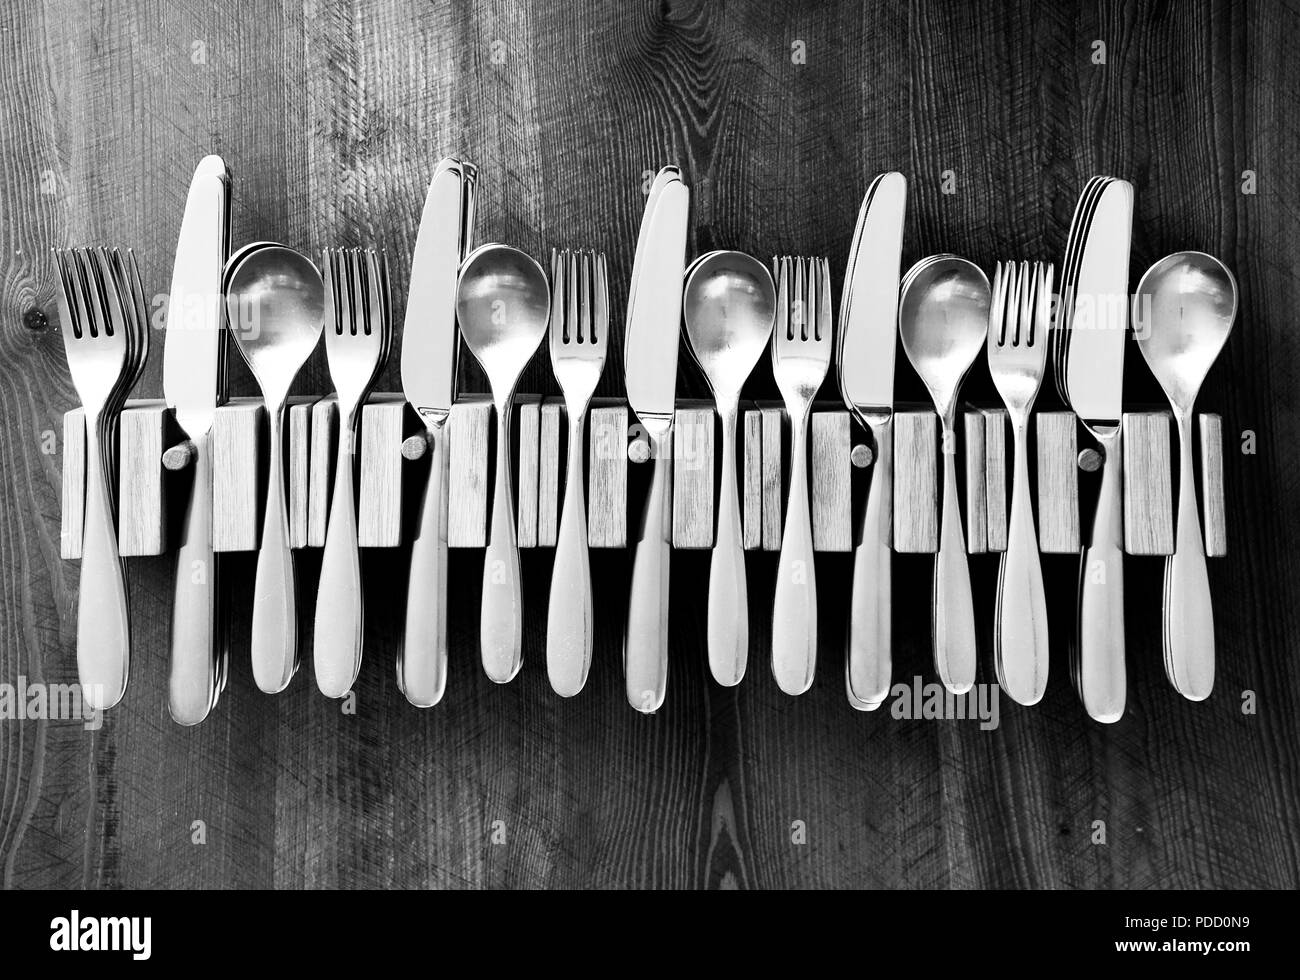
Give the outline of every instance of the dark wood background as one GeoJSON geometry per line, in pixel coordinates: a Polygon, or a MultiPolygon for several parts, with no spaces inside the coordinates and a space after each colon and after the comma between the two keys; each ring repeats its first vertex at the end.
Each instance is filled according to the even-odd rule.
{"type": "MultiPolygon", "coordinates": [[[[315,692],[309,669],[274,699],[255,691],[246,657],[252,557],[228,562],[235,614],[231,683],[216,713],[195,731],[172,725],[164,705],[170,559],[131,560],[135,656],[129,695],[94,735],[72,722],[0,722],[0,883],[14,887],[75,886],[1296,887],[1300,879],[1296,549],[1297,175],[1300,15],[1285,3],[1003,3],[487,2],[200,2],[36,0],[0,12],[0,682],[74,680],[77,564],[58,558],[60,457],[41,448],[76,398],[65,368],[47,248],[99,241],[137,248],[149,290],[165,291],[189,176],[203,153],[223,153],[235,173],[234,243],[270,237],[313,251],[329,243],[383,245],[394,262],[398,315],[423,194],[437,158],[462,153],[481,167],[478,239],[507,241],[540,256],[559,243],[607,251],[619,331],[646,172],[675,161],[693,187],[692,253],[715,247],[826,254],[841,275],[860,197],[876,172],[899,168],[911,181],[904,263],[940,250],[964,253],[988,268],[1000,257],[1060,258],[1075,198],[1091,173],[1123,175],[1137,186],[1133,275],[1170,250],[1199,247],[1222,257],[1239,277],[1242,315],[1200,403],[1225,415],[1231,556],[1212,563],[1219,648],[1219,685],[1208,703],[1183,702],[1164,681],[1159,635],[1160,560],[1129,559],[1130,711],[1114,728],[1089,723],[1065,680],[1075,561],[1046,559],[1057,644],[1049,693],[1033,710],[1003,702],[1000,728],[860,715],[845,704],[841,666],[848,565],[844,556],[820,558],[822,671],[808,696],[782,696],[765,667],[773,557],[751,557],[752,666],[739,690],[713,685],[703,652],[707,555],[679,554],[674,563],[671,682],[665,709],[645,718],[624,704],[619,662],[626,556],[597,559],[598,643],[589,689],[569,702],[550,693],[542,663],[549,554],[527,554],[525,670],[509,687],[492,686],[477,665],[478,555],[454,555],[453,680],[436,710],[409,708],[395,687],[391,658],[402,620],[404,551],[368,554],[367,652],[353,717],[315,692]],[[1242,431],[1255,432],[1257,453],[1239,452],[1242,431]],[[1106,844],[1093,843],[1093,821],[1106,821],[1106,844]]],[[[929,559],[896,559],[896,677],[932,679],[928,632],[929,559]]],[[[978,605],[991,608],[997,559],[972,559],[978,605]]],[[[323,357],[315,357],[299,389],[327,391],[323,357]]],[[[521,390],[556,391],[540,357],[521,390]]],[[[161,360],[156,349],[140,392],[159,395],[161,360]]],[[[621,392],[621,363],[612,356],[602,392],[621,392]]],[[[900,357],[899,396],[920,391],[900,357]]],[[[704,393],[699,378],[684,370],[681,393],[704,393]]],[[[1129,383],[1150,387],[1134,350],[1129,383]]],[[[310,597],[318,558],[299,562],[310,597]]]]}

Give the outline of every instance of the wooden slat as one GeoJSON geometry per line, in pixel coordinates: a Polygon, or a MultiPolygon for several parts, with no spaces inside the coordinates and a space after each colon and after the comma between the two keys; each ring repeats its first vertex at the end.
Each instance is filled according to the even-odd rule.
{"type": "Polygon", "coordinates": [[[1078,495],[1078,466],[1077,421],[1073,412],[1047,412],[1035,414],[1032,423],[1035,427],[1037,466],[1038,532],[1040,550],[1045,553],[1078,553],[1080,549],[1080,525],[1078,495]]]}
{"type": "Polygon", "coordinates": [[[894,551],[902,553],[934,553],[938,546],[938,484],[937,480],[938,438],[938,418],[930,411],[907,410],[896,412],[894,422],[894,551]]]}
{"type": "Polygon", "coordinates": [[[780,549],[783,527],[784,509],[783,476],[784,472],[783,455],[784,411],[776,407],[765,407],[761,410],[762,422],[762,550],[776,551],[780,549]]]}
{"type": "Polygon", "coordinates": [[[1005,409],[983,409],[985,424],[985,460],[986,500],[987,512],[986,523],[988,552],[1004,553],[1007,547],[1008,491],[1007,487],[1009,458],[1007,440],[1008,415],[1005,409]]]}
{"type": "Polygon", "coordinates": [[[259,398],[239,398],[231,401],[215,414],[212,431],[214,464],[213,509],[213,549],[218,552],[255,550],[259,542],[261,505],[259,479],[259,465],[262,437],[262,404],[259,398]]]}
{"type": "Polygon", "coordinates": [[[591,409],[588,421],[588,544],[596,548],[621,548],[627,545],[627,472],[628,416],[626,407],[621,404],[595,404],[591,409]]]}
{"type": "Polygon", "coordinates": [[[563,427],[563,400],[551,398],[542,402],[538,446],[537,533],[537,545],[543,547],[555,547],[558,531],[560,496],[560,474],[563,464],[563,449],[561,439],[561,431],[563,427]]]}
{"type": "Polygon", "coordinates": [[[488,489],[488,464],[493,416],[492,402],[485,396],[461,399],[452,407],[448,422],[449,438],[448,547],[485,547],[488,489]]]}
{"type": "Polygon", "coordinates": [[[676,412],[673,433],[673,547],[680,549],[699,549],[711,547],[713,543],[714,481],[714,412],[711,406],[678,407],[676,412]]]}
{"type": "Polygon", "coordinates": [[[77,408],[65,413],[63,420],[63,438],[62,449],[60,552],[63,559],[77,559],[81,558],[84,528],[85,494],[85,423],[83,409],[77,408]]]}
{"type": "Polygon", "coordinates": [[[291,398],[286,412],[287,452],[287,480],[286,489],[290,543],[292,548],[307,547],[309,514],[311,438],[311,423],[315,398],[291,398]]]}
{"type": "Polygon", "coordinates": [[[743,411],[742,435],[744,449],[741,475],[742,540],[744,548],[752,550],[761,546],[762,536],[762,417],[758,409],[750,408],[743,411]]]}
{"type": "Polygon", "coordinates": [[[517,443],[517,453],[515,457],[517,541],[520,548],[531,548],[537,545],[539,445],[540,423],[540,399],[533,395],[518,395],[515,402],[513,425],[517,443]]]}
{"type": "Polygon", "coordinates": [[[1201,489],[1201,506],[1206,552],[1209,557],[1221,557],[1227,555],[1227,530],[1224,485],[1224,461],[1223,420],[1219,414],[1204,414],[1199,417],[1201,489]]]}
{"type": "Polygon", "coordinates": [[[847,410],[813,411],[811,419],[811,512],[814,549],[826,552],[848,552],[852,546],[851,420],[847,410]]]}
{"type": "Polygon", "coordinates": [[[405,401],[400,395],[375,395],[363,408],[359,425],[360,444],[357,450],[360,456],[358,506],[358,544],[362,547],[395,547],[401,543],[402,517],[402,479],[404,460],[401,453],[406,418],[405,401]]]}
{"type": "Polygon", "coordinates": [[[985,439],[986,425],[983,414],[977,410],[970,410],[963,414],[965,461],[965,509],[967,546],[969,554],[982,553],[988,551],[987,530],[987,511],[988,513],[985,439]]]}
{"type": "Polygon", "coordinates": [[[119,418],[118,552],[124,557],[162,554],[166,545],[166,510],[164,506],[162,455],[166,448],[169,418],[165,403],[155,402],[125,406],[119,418]]]}
{"type": "Polygon", "coordinates": [[[1122,442],[1125,551],[1135,555],[1167,555],[1173,552],[1174,538],[1171,469],[1170,416],[1162,411],[1124,414],[1122,442]]]}
{"type": "Polygon", "coordinates": [[[308,498],[307,547],[323,547],[327,532],[329,503],[332,486],[338,428],[337,395],[329,395],[316,402],[312,409],[310,428],[309,493],[308,498]]]}

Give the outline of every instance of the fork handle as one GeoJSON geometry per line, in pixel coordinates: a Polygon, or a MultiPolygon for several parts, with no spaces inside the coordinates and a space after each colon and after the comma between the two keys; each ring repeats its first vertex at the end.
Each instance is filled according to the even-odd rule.
{"type": "Polygon", "coordinates": [[[266,693],[278,693],[286,688],[297,668],[297,624],[295,572],[290,546],[284,475],[282,433],[283,403],[268,406],[269,463],[266,500],[261,539],[256,568],[251,637],[251,656],[254,678],[259,689],[266,693]]]}
{"type": "Polygon", "coordinates": [[[213,549],[213,445],[210,431],[190,437],[194,447],[193,482],[182,526],[180,547],[177,554],[173,616],[170,640],[169,709],[172,718],[181,725],[192,726],[203,721],[215,705],[219,694],[218,681],[223,672],[218,662],[225,654],[218,637],[217,602],[219,583],[219,560],[213,549]]]}
{"type": "Polygon", "coordinates": [[[553,690],[564,698],[579,694],[587,680],[592,654],[594,618],[584,487],[584,412],[578,409],[570,413],[565,493],[556,546],[550,591],[547,624],[547,672],[553,690]]]}
{"type": "Polygon", "coordinates": [[[961,695],[970,690],[975,682],[977,653],[974,614],[967,555],[959,503],[955,463],[956,443],[952,414],[948,413],[943,420],[943,467],[944,473],[940,538],[934,569],[934,604],[932,628],[936,669],[941,681],[950,692],[961,695]]]}
{"type": "Polygon", "coordinates": [[[807,444],[809,413],[806,409],[799,417],[791,416],[792,434],[790,482],[785,521],[777,573],[773,615],[772,669],[779,688],[789,695],[800,695],[810,688],[815,674],[817,643],[817,600],[815,567],[809,501],[807,444]]]}
{"type": "Polygon", "coordinates": [[[644,713],[653,713],[663,704],[667,680],[670,579],[670,538],[672,499],[672,433],[670,427],[657,436],[646,427],[654,460],[649,495],[635,545],[624,651],[625,689],[630,705],[644,713]]]}
{"type": "Polygon", "coordinates": [[[480,647],[482,664],[489,678],[496,683],[508,683],[519,672],[522,659],[522,580],[517,542],[511,471],[510,425],[513,399],[507,399],[497,409],[496,470],[490,532],[484,562],[480,624],[480,647]]]}
{"type": "Polygon", "coordinates": [[[875,453],[862,521],[861,532],[855,545],[846,667],[846,687],[850,703],[861,710],[873,710],[888,696],[892,670],[892,419],[870,424],[875,453]]]}
{"type": "Polygon", "coordinates": [[[1026,454],[1026,418],[1013,419],[1013,442],[1014,464],[1007,548],[1000,561],[995,618],[995,658],[999,666],[999,678],[1006,693],[1023,706],[1035,704],[1043,697],[1048,675],[1049,647],[1046,600],[1033,514],[1029,496],[1029,478],[1026,454]]]}
{"type": "Polygon", "coordinates": [[[1164,602],[1164,629],[1167,671],[1171,684],[1186,698],[1196,701],[1207,699],[1212,691],[1215,672],[1215,648],[1213,616],[1207,566],[1195,489],[1191,411],[1177,413],[1180,464],[1175,552],[1166,560],[1164,602]]]}
{"type": "Polygon", "coordinates": [[[736,449],[737,406],[734,402],[719,409],[722,423],[721,467],[716,538],[711,556],[707,620],[708,654],[712,676],[719,684],[730,687],[739,684],[746,670],[748,647],[748,618],[747,583],[737,482],[736,449]]]}
{"type": "Polygon", "coordinates": [[[1123,715],[1126,701],[1125,647],[1123,595],[1123,553],[1121,428],[1117,425],[1110,429],[1093,431],[1104,453],[1101,484],[1090,535],[1081,557],[1079,587],[1076,681],[1080,697],[1089,716],[1098,721],[1110,723],[1118,721],[1123,715]]]}
{"type": "Polygon", "coordinates": [[[419,529],[412,546],[404,641],[398,670],[399,684],[409,702],[420,707],[431,707],[441,700],[445,690],[448,654],[447,643],[448,515],[449,434],[446,422],[429,426],[431,465],[420,506],[419,529]]]}
{"type": "Polygon", "coordinates": [[[315,612],[313,651],[314,670],[319,690],[328,697],[343,698],[351,689],[359,672],[364,628],[362,586],[354,488],[353,447],[355,436],[355,412],[341,416],[335,474],[315,612]]]}
{"type": "Polygon", "coordinates": [[[129,673],[130,643],[129,611],[124,569],[118,550],[107,462],[101,437],[99,417],[88,414],[86,420],[86,496],[83,547],[80,574],[77,650],[79,678],[85,701],[93,708],[102,710],[115,706],[124,694],[129,673]]]}

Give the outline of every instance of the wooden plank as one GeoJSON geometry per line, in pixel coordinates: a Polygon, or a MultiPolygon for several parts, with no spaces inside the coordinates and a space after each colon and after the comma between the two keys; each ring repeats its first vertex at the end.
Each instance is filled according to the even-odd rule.
{"type": "Polygon", "coordinates": [[[487,395],[462,399],[453,405],[448,422],[449,430],[448,547],[484,547],[486,542],[489,452],[493,419],[493,406],[487,395]]]}
{"type": "Polygon", "coordinates": [[[742,415],[743,462],[741,472],[742,530],[743,546],[750,551],[761,546],[762,538],[762,414],[757,408],[746,408],[742,415]]]}
{"type": "Polygon", "coordinates": [[[766,406],[761,409],[762,422],[762,549],[769,551],[779,551],[782,537],[784,514],[783,506],[784,496],[783,430],[784,426],[784,412],[780,407],[766,406]]]}
{"type": "Polygon", "coordinates": [[[517,484],[516,503],[517,543],[520,548],[531,548],[537,546],[539,440],[540,436],[540,399],[534,395],[518,395],[515,400],[513,427],[516,434],[517,446],[515,473],[517,484]]]}
{"type": "Polygon", "coordinates": [[[402,519],[402,481],[404,462],[401,449],[405,433],[406,405],[401,395],[379,394],[371,397],[362,410],[359,426],[359,443],[358,544],[362,547],[395,547],[401,543],[402,519]]]}
{"type": "Polygon", "coordinates": [[[215,413],[212,430],[214,465],[213,508],[213,547],[216,552],[250,551],[257,549],[260,536],[261,504],[259,470],[261,455],[263,406],[259,398],[237,398],[223,406],[215,413]]]}
{"type": "Polygon", "coordinates": [[[811,417],[811,512],[814,550],[826,552],[848,552],[852,547],[851,420],[846,409],[814,410],[811,417]]]}
{"type": "Polygon", "coordinates": [[[1008,416],[1006,410],[994,408],[982,410],[986,425],[985,434],[985,470],[987,515],[986,526],[988,552],[1004,553],[1007,547],[1008,519],[1008,471],[1009,461],[1007,438],[1008,416]]]}
{"type": "Polygon", "coordinates": [[[1078,490],[1078,455],[1077,418],[1072,412],[1042,412],[1033,417],[1036,440],[1037,472],[1038,532],[1040,551],[1047,553],[1079,553],[1081,544],[1078,490]]]}
{"type": "Polygon", "coordinates": [[[1132,555],[1169,555],[1174,548],[1174,529],[1172,496],[1170,416],[1164,412],[1125,413],[1123,420],[1122,450],[1124,469],[1124,528],[1125,550],[1132,555]]]}
{"type": "Polygon", "coordinates": [[[61,485],[60,553],[63,559],[77,559],[81,558],[84,529],[86,445],[84,411],[79,407],[65,413],[63,417],[63,443],[61,485]]]}
{"type": "Polygon", "coordinates": [[[594,548],[624,548],[627,543],[627,473],[628,413],[623,404],[593,404],[588,421],[588,544],[594,548]]]}
{"type": "Polygon", "coordinates": [[[1201,508],[1207,557],[1224,557],[1227,553],[1227,529],[1224,485],[1224,465],[1223,420],[1219,414],[1201,414],[1199,419],[1201,491],[1201,508]]]}
{"type": "Polygon", "coordinates": [[[714,536],[714,425],[715,413],[711,406],[682,407],[678,404],[673,431],[673,547],[680,549],[703,549],[712,547],[714,536]]]}
{"type": "Polygon", "coordinates": [[[329,506],[335,463],[335,446],[338,436],[337,396],[332,394],[317,401],[312,408],[310,427],[309,492],[308,496],[307,547],[324,547],[327,532],[329,506]]]}
{"type": "Polygon", "coordinates": [[[162,455],[165,450],[170,418],[164,402],[156,401],[126,406],[119,417],[118,529],[119,551],[122,557],[159,555],[166,547],[166,510],[164,504],[162,455]]]}
{"type": "Polygon", "coordinates": [[[550,398],[542,402],[538,447],[537,536],[537,545],[543,547],[555,547],[558,533],[560,497],[560,474],[563,458],[563,450],[561,438],[564,409],[562,399],[550,398]]]}
{"type": "Polygon", "coordinates": [[[938,418],[933,412],[926,410],[905,410],[894,413],[894,512],[893,517],[894,551],[902,553],[934,553],[938,547],[938,418]]]}
{"type": "Polygon", "coordinates": [[[307,547],[309,518],[311,442],[311,422],[316,399],[312,397],[296,397],[291,399],[286,411],[287,449],[287,492],[290,544],[293,549],[307,547]]]}
{"type": "Polygon", "coordinates": [[[965,462],[965,509],[967,546],[969,554],[988,552],[987,519],[988,509],[986,463],[986,424],[983,414],[978,410],[968,410],[963,415],[965,462]]]}

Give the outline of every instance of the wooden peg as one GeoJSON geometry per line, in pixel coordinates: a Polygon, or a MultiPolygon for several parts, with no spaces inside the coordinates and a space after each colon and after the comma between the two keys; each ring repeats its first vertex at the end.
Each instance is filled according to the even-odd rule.
{"type": "Polygon", "coordinates": [[[358,542],[360,547],[395,547],[401,544],[402,518],[402,446],[405,434],[406,404],[403,395],[386,393],[373,395],[363,407],[359,424],[360,443],[359,447],[358,542]]]}
{"type": "Polygon", "coordinates": [[[811,512],[814,549],[821,552],[848,552],[852,546],[851,423],[847,409],[814,410],[811,419],[811,512]]]}
{"type": "Polygon", "coordinates": [[[63,420],[63,451],[62,456],[60,550],[63,559],[77,559],[81,558],[84,530],[86,445],[84,412],[80,407],[65,413],[63,420]]]}
{"type": "Polygon", "coordinates": [[[288,441],[287,454],[287,489],[289,536],[291,549],[307,547],[309,514],[311,438],[311,421],[315,399],[310,397],[292,397],[286,411],[286,425],[288,441]]]}
{"type": "Polygon", "coordinates": [[[588,421],[588,540],[592,548],[624,548],[627,542],[627,467],[629,459],[628,448],[628,409],[622,403],[598,402],[592,405],[588,421]]]}
{"type": "Polygon", "coordinates": [[[1125,413],[1123,420],[1123,482],[1125,550],[1132,555],[1167,555],[1173,552],[1174,541],[1171,468],[1170,416],[1164,412],[1125,413]]]}
{"type": "Polygon", "coordinates": [[[518,395],[515,401],[513,426],[517,440],[517,454],[515,458],[516,498],[516,531],[518,548],[532,548],[537,546],[539,451],[540,423],[540,398],[534,395],[518,395]]]}
{"type": "Polygon", "coordinates": [[[1227,531],[1224,486],[1224,465],[1223,420],[1219,414],[1204,414],[1199,417],[1201,488],[1201,508],[1207,557],[1221,557],[1227,555],[1227,531]]]}
{"type": "Polygon", "coordinates": [[[308,495],[307,547],[324,547],[328,523],[328,510],[334,472],[335,445],[338,427],[337,396],[332,394],[317,401],[312,408],[310,424],[309,485],[308,495]]]}
{"type": "Polygon", "coordinates": [[[429,436],[427,430],[423,429],[405,438],[401,448],[401,453],[404,459],[411,462],[419,460],[425,456],[429,447],[429,436]]]}
{"type": "Polygon", "coordinates": [[[1042,412],[1034,416],[1037,464],[1038,533],[1040,550],[1045,553],[1078,553],[1080,549],[1080,525],[1078,500],[1077,421],[1073,412],[1042,412]]]}
{"type": "Polygon", "coordinates": [[[189,466],[195,458],[196,450],[192,441],[187,439],[168,447],[162,454],[161,462],[164,469],[170,472],[178,472],[189,466]]]}
{"type": "Polygon", "coordinates": [[[563,407],[562,399],[548,398],[542,402],[540,412],[537,495],[537,543],[539,547],[554,547],[558,536],[560,496],[560,475],[562,455],[561,435],[563,407]]]}
{"type": "Polygon", "coordinates": [[[938,547],[938,418],[931,410],[905,410],[894,412],[894,512],[893,517],[894,551],[902,553],[934,553],[938,547]]]}
{"type": "Polygon", "coordinates": [[[260,536],[261,500],[259,490],[259,462],[261,457],[262,401],[256,398],[236,398],[223,406],[214,414],[212,430],[214,470],[212,539],[215,552],[249,551],[257,549],[260,536]]]}
{"type": "Polygon", "coordinates": [[[673,546],[678,549],[704,549],[712,546],[714,534],[714,411],[710,405],[680,406],[676,409],[673,433],[673,546]]]}
{"type": "Polygon", "coordinates": [[[987,548],[989,552],[1001,553],[1007,550],[1008,518],[1008,490],[1007,486],[1009,459],[1007,443],[1007,430],[1009,417],[1005,409],[993,408],[982,410],[985,426],[985,463],[987,548]]]}
{"type": "Polygon", "coordinates": [[[988,552],[988,537],[987,520],[988,510],[986,461],[986,425],[982,413],[977,410],[968,410],[963,414],[965,461],[965,506],[967,550],[972,554],[988,552]]]}
{"type": "Polygon", "coordinates": [[[762,432],[762,475],[761,483],[762,505],[762,528],[761,541],[763,550],[779,552],[783,531],[784,509],[783,477],[784,472],[783,455],[783,409],[773,406],[766,406],[761,409],[762,432]]]}
{"type": "Polygon", "coordinates": [[[486,524],[488,501],[488,464],[493,412],[492,400],[483,395],[464,397],[452,406],[448,422],[450,480],[448,490],[448,547],[484,547],[486,543],[486,524]]]}
{"type": "Polygon", "coordinates": [[[163,401],[128,403],[119,417],[118,532],[119,552],[122,557],[159,555],[164,552],[166,544],[166,509],[164,505],[162,459],[168,433],[170,416],[163,401]]]}
{"type": "Polygon", "coordinates": [[[762,414],[757,408],[746,408],[742,416],[744,453],[740,479],[741,483],[742,534],[743,546],[748,550],[757,549],[762,543],[762,414]]]}

